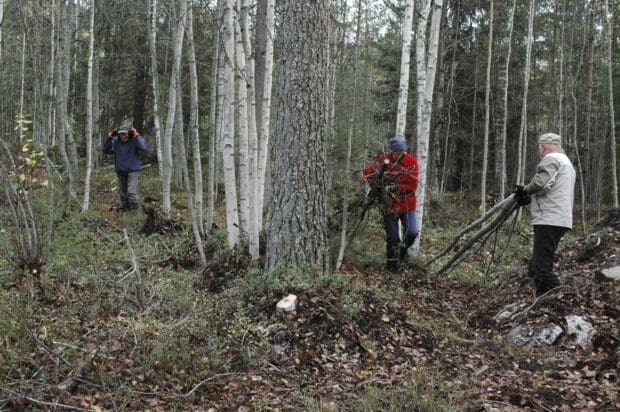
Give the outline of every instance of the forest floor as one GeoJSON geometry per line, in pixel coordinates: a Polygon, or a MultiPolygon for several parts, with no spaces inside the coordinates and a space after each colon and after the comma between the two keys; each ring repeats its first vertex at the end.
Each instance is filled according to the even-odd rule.
{"type": "MultiPolygon", "coordinates": [[[[489,267],[488,250],[480,250],[433,284],[421,260],[411,260],[395,276],[382,270],[382,234],[379,225],[365,229],[373,233],[353,248],[340,273],[320,274],[284,270],[266,274],[239,251],[225,250],[226,233],[216,228],[205,243],[210,265],[203,271],[198,268],[190,231],[179,214],[163,220],[147,206],[143,211],[119,215],[102,207],[116,196],[112,177],[93,191],[102,199],[101,211],[58,218],[52,256],[42,275],[17,275],[0,261],[0,329],[2,334],[0,357],[0,410],[45,410],[382,411],[438,410],[495,411],[530,410],[535,411],[620,410],[618,383],[620,353],[618,329],[620,282],[605,279],[600,270],[620,265],[620,218],[617,211],[582,237],[571,235],[561,243],[555,267],[565,285],[555,293],[536,299],[525,269],[531,237],[527,223],[518,226],[510,256],[503,256],[504,266],[489,267]],[[594,330],[586,342],[577,340],[569,327],[571,316],[581,316],[594,330]],[[297,311],[280,314],[275,304],[290,292],[298,296],[297,311]],[[559,332],[547,343],[527,340],[551,324],[559,332]],[[131,263],[123,228],[137,256],[137,268],[131,263]],[[521,342],[514,338],[516,331],[522,332],[521,342]]],[[[432,219],[424,239],[435,248],[422,248],[424,256],[432,256],[459,228],[439,228],[440,219],[432,219]]],[[[184,196],[175,197],[172,204],[182,210],[184,196]]]]}

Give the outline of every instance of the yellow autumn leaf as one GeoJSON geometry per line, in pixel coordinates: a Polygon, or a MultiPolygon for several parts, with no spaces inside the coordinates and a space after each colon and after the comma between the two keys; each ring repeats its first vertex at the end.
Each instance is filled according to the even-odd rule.
{"type": "Polygon", "coordinates": [[[20,181],[23,182],[26,180],[26,175],[23,173],[22,172],[19,176],[20,181]]]}
{"type": "Polygon", "coordinates": [[[30,158],[25,158],[26,164],[29,166],[34,166],[36,163],[36,161],[30,158]]]}
{"type": "Polygon", "coordinates": [[[43,186],[46,187],[50,184],[49,183],[47,179],[41,182],[42,187],[43,186]]]}
{"type": "Polygon", "coordinates": [[[26,144],[22,147],[21,152],[26,152],[30,151],[30,147],[29,149],[28,144],[26,144]]]}

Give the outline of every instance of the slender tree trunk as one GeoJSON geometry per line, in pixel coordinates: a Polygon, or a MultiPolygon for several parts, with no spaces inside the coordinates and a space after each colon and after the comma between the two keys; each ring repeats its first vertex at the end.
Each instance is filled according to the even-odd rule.
{"type": "Polygon", "coordinates": [[[403,35],[402,40],[400,76],[396,125],[396,135],[404,137],[406,124],[409,83],[410,66],[412,31],[414,0],[407,0],[406,5],[402,31],[403,35]]]}
{"type": "Polygon", "coordinates": [[[609,8],[609,0],[605,0],[605,20],[607,31],[607,60],[609,104],[610,144],[611,167],[612,195],[612,201],[614,209],[619,207],[618,192],[618,178],[615,133],[615,118],[613,78],[613,27],[610,16],[611,12],[609,8]]]}
{"type": "Polygon", "coordinates": [[[418,179],[419,181],[417,201],[416,218],[420,234],[413,246],[413,252],[418,253],[423,224],[423,217],[427,178],[429,145],[430,141],[430,125],[432,113],[433,96],[437,59],[442,13],[442,0],[434,0],[428,44],[428,50],[426,49],[427,39],[426,30],[429,14],[431,10],[430,0],[424,0],[418,20],[416,47],[416,59],[418,83],[418,102],[417,109],[418,125],[418,138],[417,151],[420,167],[418,179]]]}
{"type": "Polygon", "coordinates": [[[170,194],[173,167],[172,148],[172,139],[176,115],[177,103],[177,86],[176,81],[180,68],[182,55],[182,51],[186,13],[186,0],[178,0],[179,13],[177,14],[178,18],[174,43],[174,53],[170,84],[168,99],[168,111],[165,130],[162,140],[163,175],[162,180],[162,203],[163,213],[167,218],[170,216],[171,202],[171,192],[170,194]]]}
{"type": "Polygon", "coordinates": [[[505,34],[501,40],[499,50],[501,51],[506,50],[504,64],[498,80],[502,95],[498,105],[499,109],[497,115],[500,121],[499,127],[496,129],[498,133],[496,137],[496,164],[495,173],[499,196],[502,200],[505,195],[506,184],[507,180],[507,159],[506,152],[507,132],[508,110],[508,95],[509,73],[512,45],[512,41],[514,14],[516,6],[516,0],[513,0],[512,5],[508,10],[505,34]]]}
{"type": "Polygon", "coordinates": [[[2,29],[4,20],[3,15],[4,17],[4,6],[5,0],[0,0],[0,66],[2,63],[2,44],[3,46],[2,37],[2,29]]]}
{"type": "Polygon", "coordinates": [[[493,41],[493,35],[494,5],[494,1],[490,0],[489,15],[489,29],[487,59],[486,78],[485,101],[485,117],[483,143],[481,179],[481,196],[479,209],[482,215],[484,215],[486,208],[486,187],[488,164],[489,127],[490,119],[490,100],[491,78],[492,55],[493,41]]]}
{"type": "Polygon", "coordinates": [[[21,72],[19,109],[19,114],[18,135],[21,141],[23,136],[24,114],[24,94],[26,71],[25,72],[26,56],[26,32],[25,30],[22,37],[21,60],[21,72]]]}
{"type": "MultiPolygon", "coordinates": [[[[69,111],[69,94],[71,83],[71,74],[76,72],[77,52],[77,43],[74,39],[76,46],[74,49],[74,57],[72,60],[71,45],[72,38],[68,33],[64,38],[65,44],[66,58],[63,62],[63,88],[65,107],[67,111],[65,130],[65,141],[68,163],[68,176],[69,184],[68,186],[69,190],[68,194],[72,197],[77,196],[77,190],[79,174],[77,149],[74,137],[73,122],[73,110],[69,111]],[[71,62],[75,63],[72,71],[70,67],[71,62]]],[[[72,11],[74,12],[73,17],[76,23],[78,14],[78,6],[71,1],[67,2],[67,24],[72,11]]],[[[73,35],[76,35],[75,25],[73,35]]],[[[74,86],[78,83],[74,81],[74,86]]],[[[72,104],[71,109],[74,109],[72,104]]]]}
{"type": "MultiPolygon", "coordinates": [[[[66,148],[66,135],[67,113],[66,96],[64,92],[64,75],[63,77],[64,68],[63,61],[69,59],[65,38],[67,36],[66,21],[66,9],[64,5],[64,0],[59,1],[57,55],[55,61],[56,65],[55,74],[55,87],[56,117],[56,140],[63,165],[68,172],[70,168],[68,156],[66,148]]],[[[69,185],[65,185],[65,190],[64,199],[67,205],[71,194],[69,185]]]]}
{"type": "Polygon", "coordinates": [[[158,0],[151,0],[150,13],[150,25],[148,26],[149,34],[149,44],[151,68],[152,89],[153,95],[153,121],[154,127],[153,131],[155,138],[157,161],[158,159],[159,176],[163,179],[163,170],[164,164],[162,150],[162,140],[161,131],[160,108],[161,95],[160,91],[158,69],[157,50],[157,18],[158,20],[157,4],[158,0]]]}
{"type": "MultiPolygon", "coordinates": [[[[274,20],[275,8],[274,4],[275,0],[266,0],[266,10],[265,25],[266,33],[264,45],[265,50],[264,65],[264,72],[262,76],[257,75],[257,80],[262,82],[262,95],[257,92],[257,101],[261,100],[259,119],[261,121],[256,123],[260,125],[258,143],[258,152],[257,197],[257,210],[261,217],[264,209],[265,195],[266,175],[267,165],[269,157],[270,126],[271,110],[273,60],[274,20]]],[[[259,231],[262,227],[262,217],[259,221],[259,231]]]]}
{"type": "Polygon", "coordinates": [[[533,29],[535,6],[535,0],[530,0],[530,5],[528,19],[528,32],[526,52],[526,58],[524,72],[522,107],[520,127],[518,151],[518,166],[516,183],[520,184],[524,183],[526,170],[527,136],[527,103],[529,87],[531,55],[531,52],[533,40],[533,29]]]}
{"type": "Polygon", "coordinates": [[[193,29],[193,7],[191,2],[188,2],[187,8],[187,22],[186,35],[188,43],[188,58],[190,89],[190,109],[189,130],[192,148],[193,160],[194,184],[194,195],[195,199],[192,207],[195,212],[195,218],[197,221],[199,234],[203,234],[203,182],[199,130],[199,109],[198,104],[199,100],[198,89],[198,81],[193,29]]]}
{"type": "Polygon", "coordinates": [[[347,223],[349,199],[349,189],[352,185],[351,178],[351,161],[352,143],[355,126],[357,103],[357,84],[358,72],[359,50],[362,4],[361,0],[357,1],[357,10],[358,14],[357,18],[356,33],[355,41],[353,45],[353,75],[352,96],[351,109],[349,119],[347,142],[347,148],[345,166],[345,181],[343,197],[341,239],[340,246],[335,268],[339,270],[343,262],[346,245],[347,233],[348,228],[347,223]]]}
{"type": "MultiPolygon", "coordinates": [[[[244,40],[241,34],[241,28],[240,24],[241,16],[239,12],[235,19],[235,85],[237,93],[237,120],[238,142],[239,146],[238,153],[239,191],[240,219],[241,229],[244,234],[248,234],[250,204],[250,176],[248,130],[248,109],[246,73],[246,59],[244,45],[244,40]]],[[[241,0],[236,0],[236,9],[241,10],[241,0]]]]}
{"type": "MultiPolygon", "coordinates": [[[[209,234],[213,226],[215,203],[215,182],[216,158],[216,142],[218,139],[220,129],[216,123],[218,119],[218,91],[220,88],[220,83],[222,76],[218,74],[221,60],[220,51],[221,46],[220,41],[220,28],[216,26],[215,51],[213,58],[210,105],[210,113],[209,122],[210,128],[209,133],[208,162],[207,191],[207,207],[205,225],[205,232],[209,234]]],[[[221,11],[221,0],[219,0],[217,9],[219,14],[221,11]]],[[[217,21],[221,21],[221,17],[218,13],[217,21]]]]}
{"type": "Polygon", "coordinates": [[[52,0],[51,6],[50,17],[51,22],[50,25],[50,57],[48,81],[48,120],[47,122],[48,136],[45,143],[48,146],[55,146],[56,142],[55,99],[55,94],[56,90],[55,83],[56,77],[55,73],[56,65],[56,0],[52,0]]]}
{"type": "Polygon", "coordinates": [[[241,0],[240,12],[241,12],[240,20],[241,32],[246,60],[245,82],[247,90],[248,134],[249,198],[250,209],[249,212],[249,221],[247,232],[249,242],[249,253],[253,260],[258,260],[259,256],[259,221],[262,217],[257,200],[258,147],[256,99],[255,86],[255,59],[251,44],[248,14],[248,7],[247,0],[241,0]]]}
{"type": "Polygon", "coordinates": [[[223,0],[223,16],[222,33],[224,48],[224,71],[223,75],[225,92],[222,108],[222,140],[223,147],[222,151],[224,168],[224,178],[226,205],[226,214],[228,241],[228,248],[233,249],[239,242],[239,223],[235,169],[235,157],[234,134],[235,129],[234,104],[235,87],[234,80],[234,59],[235,55],[233,9],[233,0],[223,0]]]}
{"type": "Polygon", "coordinates": [[[594,33],[595,20],[596,0],[590,1],[590,11],[588,41],[588,61],[586,75],[586,96],[585,109],[586,113],[585,130],[585,145],[582,157],[584,164],[585,176],[587,177],[586,188],[588,188],[588,192],[586,199],[592,201],[594,197],[595,185],[594,175],[597,174],[592,167],[592,106],[594,61],[595,42],[594,33]]]}
{"type": "Polygon", "coordinates": [[[86,108],[87,112],[86,119],[86,129],[85,133],[86,145],[86,173],[84,187],[84,194],[82,207],[82,211],[86,211],[89,207],[90,183],[92,168],[93,148],[92,150],[93,136],[93,75],[94,53],[94,34],[95,0],[90,0],[89,36],[89,47],[86,95],[86,108]]]}
{"type": "Polygon", "coordinates": [[[280,59],[278,78],[278,109],[274,172],[274,193],[270,204],[267,234],[266,266],[269,270],[281,267],[305,267],[321,272],[327,269],[328,259],[327,235],[326,231],[327,161],[325,157],[327,141],[326,96],[327,89],[329,0],[289,0],[282,3],[282,21],[280,59]]]}

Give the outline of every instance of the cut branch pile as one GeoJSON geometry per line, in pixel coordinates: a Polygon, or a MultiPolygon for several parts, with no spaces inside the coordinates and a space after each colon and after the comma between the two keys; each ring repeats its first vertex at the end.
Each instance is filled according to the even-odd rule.
{"type": "Polygon", "coordinates": [[[433,276],[433,280],[443,274],[455,264],[459,261],[461,257],[479,241],[484,244],[490,235],[494,233],[519,207],[514,194],[510,195],[498,203],[477,220],[467,226],[457,234],[453,242],[437,256],[426,264],[429,265],[447,254],[455,248],[459,241],[463,236],[476,229],[481,227],[472,237],[459,248],[455,252],[451,259],[442,266],[433,276]]]}

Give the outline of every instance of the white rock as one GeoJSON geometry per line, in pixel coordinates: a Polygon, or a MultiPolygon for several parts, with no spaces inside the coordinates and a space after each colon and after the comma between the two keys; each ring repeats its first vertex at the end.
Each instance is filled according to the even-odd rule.
{"type": "Polygon", "coordinates": [[[601,272],[606,278],[617,281],[620,281],[620,266],[615,266],[615,267],[604,269],[601,270],[601,272]]]}
{"type": "Polygon", "coordinates": [[[567,335],[571,336],[575,336],[575,343],[583,348],[588,348],[591,344],[591,340],[596,332],[592,324],[587,321],[584,317],[580,316],[570,315],[565,318],[567,322],[567,335]]]}
{"type": "Polygon", "coordinates": [[[527,306],[527,303],[513,303],[506,306],[499,312],[495,316],[495,320],[505,320],[510,318],[523,309],[527,306]]]}
{"type": "Polygon", "coordinates": [[[290,294],[284,298],[277,303],[277,310],[285,312],[293,312],[296,310],[297,304],[297,296],[293,294],[290,294]]]}
{"type": "Polygon", "coordinates": [[[535,329],[531,327],[519,326],[513,329],[507,334],[510,341],[517,345],[527,347],[531,347],[545,345],[552,345],[558,338],[562,334],[563,330],[560,326],[553,324],[549,324],[546,328],[535,329]]]}

